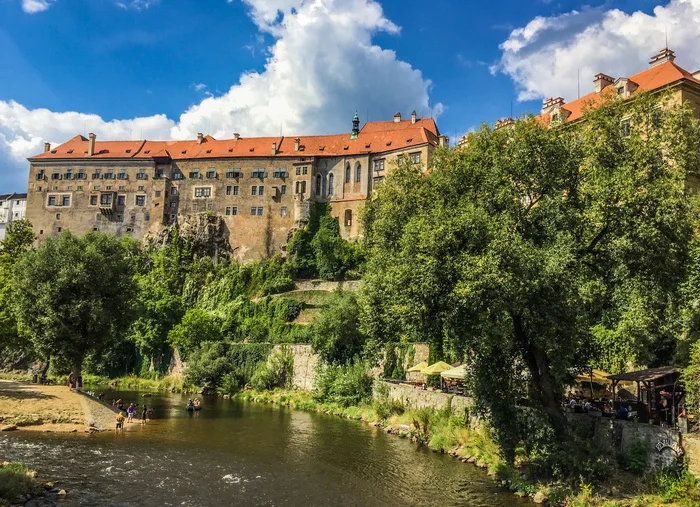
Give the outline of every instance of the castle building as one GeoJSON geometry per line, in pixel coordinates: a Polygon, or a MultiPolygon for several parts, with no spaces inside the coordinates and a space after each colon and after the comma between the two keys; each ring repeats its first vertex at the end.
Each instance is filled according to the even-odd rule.
{"type": "Polygon", "coordinates": [[[5,239],[6,231],[7,226],[13,222],[25,218],[26,208],[27,194],[23,193],[13,193],[11,194],[0,195],[0,241],[5,239]]]}
{"type": "MultiPolygon", "coordinates": [[[[700,118],[700,70],[693,73],[686,70],[676,64],[674,51],[665,48],[651,58],[648,68],[632,76],[615,78],[602,73],[593,76],[594,90],[578,99],[567,102],[561,97],[544,99],[541,114],[537,117],[544,123],[551,126],[581,121],[586,107],[594,107],[610,97],[617,97],[621,99],[628,99],[634,97],[635,93],[646,92],[655,93],[670,92],[672,102],[689,104],[696,118],[700,118]]],[[[494,125],[495,128],[508,127],[514,123],[513,118],[499,119],[494,125]]],[[[467,134],[458,141],[458,146],[464,145],[468,140],[467,134]]],[[[629,130],[629,120],[623,120],[622,128],[629,130]]]]}
{"type": "Polygon", "coordinates": [[[54,148],[46,142],[44,152],[31,158],[26,212],[39,241],[67,230],[79,235],[92,230],[140,239],[155,236],[166,226],[200,215],[219,217],[234,256],[238,260],[259,259],[284,250],[293,232],[307,221],[311,204],[329,202],[332,215],[338,218],[342,237],[353,240],[362,234],[357,212],[403,156],[426,169],[436,145],[448,145],[447,136],[441,136],[433,119],[419,119],[413,111],[410,120],[403,120],[398,112],[392,121],[368,122],[360,130],[360,119],[355,114],[351,133],[323,136],[246,138],[235,133],[232,139],[220,140],[199,133],[196,140],[176,141],[100,141],[93,133],[86,138],[79,135],[54,148]]]}

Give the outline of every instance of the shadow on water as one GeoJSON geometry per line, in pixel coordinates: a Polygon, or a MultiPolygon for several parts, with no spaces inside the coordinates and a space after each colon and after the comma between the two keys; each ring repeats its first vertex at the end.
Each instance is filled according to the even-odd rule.
{"type": "Polygon", "coordinates": [[[155,418],[144,426],[139,425],[140,410],[121,436],[110,432],[94,435],[12,434],[0,436],[0,455],[4,459],[22,460],[45,477],[58,480],[70,493],[63,506],[177,505],[192,506],[247,505],[325,506],[330,505],[355,506],[523,506],[529,504],[496,486],[481,470],[461,464],[447,456],[436,454],[363,424],[319,414],[294,411],[281,407],[204,397],[202,412],[191,414],[184,410],[187,398],[180,395],[159,393],[147,398],[136,392],[105,392],[107,401],[113,398],[154,408],[155,418]]]}

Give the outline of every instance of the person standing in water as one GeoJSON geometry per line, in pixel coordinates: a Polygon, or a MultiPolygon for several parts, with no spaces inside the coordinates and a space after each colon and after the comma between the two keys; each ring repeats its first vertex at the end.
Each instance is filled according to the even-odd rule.
{"type": "Polygon", "coordinates": [[[146,424],[147,416],[148,412],[146,404],[144,403],[142,412],[141,417],[141,425],[145,425],[146,424]]]}
{"type": "Polygon", "coordinates": [[[120,410],[117,414],[116,419],[116,426],[115,433],[119,433],[123,432],[123,426],[125,418],[122,412],[120,410]]]}
{"type": "Polygon", "coordinates": [[[133,418],[136,410],[136,407],[132,402],[127,409],[128,419],[128,423],[132,423],[133,422],[133,418]]]}

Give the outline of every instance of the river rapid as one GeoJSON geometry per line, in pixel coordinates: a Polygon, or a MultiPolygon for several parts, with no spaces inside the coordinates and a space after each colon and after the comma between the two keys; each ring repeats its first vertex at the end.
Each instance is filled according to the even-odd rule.
{"type": "Polygon", "coordinates": [[[120,436],[111,431],[93,435],[16,432],[0,436],[0,455],[2,459],[23,461],[45,480],[54,480],[69,492],[63,506],[335,506],[447,506],[454,505],[519,507],[529,503],[496,486],[481,469],[460,463],[446,455],[437,454],[363,424],[326,415],[296,411],[283,407],[204,397],[202,411],[191,415],[184,410],[186,398],[177,394],[154,393],[152,397],[142,397],[143,393],[105,391],[106,399],[119,398],[127,402],[145,403],[155,409],[155,418],[142,427],[136,420],[120,436]]]}

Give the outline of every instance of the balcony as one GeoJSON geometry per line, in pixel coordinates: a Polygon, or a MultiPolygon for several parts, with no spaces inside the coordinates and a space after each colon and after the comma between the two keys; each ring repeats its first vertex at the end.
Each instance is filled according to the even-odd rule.
{"type": "Polygon", "coordinates": [[[99,208],[102,213],[105,214],[111,215],[116,209],[117,196],[116,192],[101,192],[100,197],[100,201],[99,208]]]}

